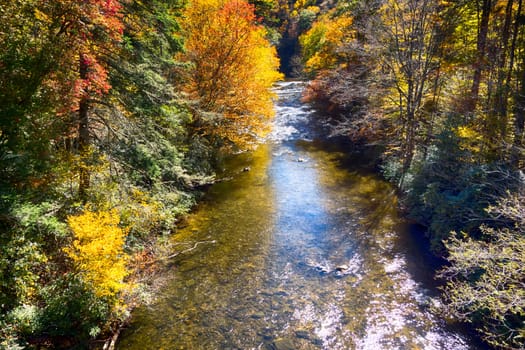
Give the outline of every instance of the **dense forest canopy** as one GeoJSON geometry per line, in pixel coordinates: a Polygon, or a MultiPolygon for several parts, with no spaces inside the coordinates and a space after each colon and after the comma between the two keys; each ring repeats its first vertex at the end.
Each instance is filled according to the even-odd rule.
{"type": "Polygon", "coordinates": [[[525,342],[525,234],[523,230],[525,200],[524,149],[525,109],[525,19],[522,0],[359,0],[321,1],[245,0],[143,1],[111,0],[0,0],[0,346],[4,348],[86,346],[92,340],[112,333],[128,318],[131,308],[147,300],[151,274],[181,216],[194,206],[204,186],[213,182],[220,159],[225,153],[252,149],[267,129],[273,112],[271,86],[285,75],[310,80],[304,98],[337,121],[331,133],[352,140],[352,151],[378,146],[382,155],[377,161],[383,175],[397,186],[407,217],[426,227],[433,252],[449,260],[438,275],[443,281],[443,314],[472,324],[494,348],[523,349],[525,342]]]}

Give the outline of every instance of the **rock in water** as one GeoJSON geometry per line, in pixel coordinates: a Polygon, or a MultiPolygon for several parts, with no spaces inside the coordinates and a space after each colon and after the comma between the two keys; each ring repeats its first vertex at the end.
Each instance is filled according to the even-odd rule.
{"type": "Polygon", "coordinates": [[[278,338],[270,345],[269,349],[274,350],[295,350],[296,348],[292,340],[284,338],[278,338]]]}
{"type": "Polygon", "coordinates": [[[308,339],[309,339],[309,332],[305,329],[299,329],[295,331],[295,334],[297,338],[308,339]]]}
{"type": "Polygon", "coordinates": [[[317,271],[321,273],[322,274],[328,274],[330,271],[328,267],[319,265],[315,267],[317,271]]]}
{"type": "Polygon", "coordinates": [[[338,266],[334,269],[337,271],[341,272],[345,271],[349,269],[349,266],[345,264],[343,264],[338,266]]]}
{"type": "Polygon", "coordinates": [[[251,314],[250,317],[254,319],[263,319],[265,316],[266,315],[262,312],[255,312],[251,314]]]}

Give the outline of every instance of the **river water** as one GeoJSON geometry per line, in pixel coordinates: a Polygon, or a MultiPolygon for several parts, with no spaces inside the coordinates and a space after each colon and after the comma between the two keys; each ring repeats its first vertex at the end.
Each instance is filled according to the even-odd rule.
{"type": "Polygon", "coordinates": [[[169,267],[169,281],[153,304],[135,310],[131,325],[123,333],[118,346],[120,350],[135,349],[432,349],[460,350],[476,348],[470,339],[434,314],[431,307],[439,302],[432,281],[432,269],[427,264],[409,230],[396,212],[396,197],[390,185],[372,173],[362,169],[321,134],[315,123],[315,113],[299,101],[303,82],[284,82],[277,86],[276,116],[272,132],[256,151],[239,155],[229,161],[224,175],[234,179],[215,184],[198,210],[189,217],[187,227],[178,231],[174,238],[180,249],[194,246],[194,242],[205,241],[193,250],[176,258],[169,267]]]}

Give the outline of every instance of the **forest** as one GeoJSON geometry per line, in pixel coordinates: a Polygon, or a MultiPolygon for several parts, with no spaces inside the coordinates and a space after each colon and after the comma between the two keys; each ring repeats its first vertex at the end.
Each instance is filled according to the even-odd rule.
{"type": "Polygon", "coordinates": [[[146,303],[155,295],[155,273],[161,261],[170,255],[169,238],[214,181],[226,155],[252,150],[266,133],[273,114],[271,85],[285,77],[309,81],[303,100],[330,115],[333,135],[351,140],[351,153],[374,147],[381,149],[377,170],[397,188],[400,210],[409,220],[424,227],[433,254],[447,261],[435,275],[442,283],[440,312],[447,318],[472,325],[484,342],[496,349],[524,349],[525,339],[525,129],[525,19],[522,0],[248,0],[0,0],[0,345],[1,349],[90,348],[106,346],[136,306],[146,303]]]}

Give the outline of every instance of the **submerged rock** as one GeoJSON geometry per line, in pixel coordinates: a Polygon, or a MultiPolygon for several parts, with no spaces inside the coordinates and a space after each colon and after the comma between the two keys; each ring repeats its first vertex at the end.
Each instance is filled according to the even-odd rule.
{"type": "Polygon", "coordinates": [[[262,312],[255,312],[250,315],[250,317],[254,319],[261,319],[265,317],[265,314],[262,312]]]}
{"type": "Polygon", "coordinates": [[[338,279],[343,278],[345,274],[341,271],[335,271],[334,273],[334,277],[338,279]]]}
{"type": "Polygon", "coordinates": [[[278,296],[287,296],[289,293],[286,291],[282,289],[280,289],[276,290],[273,294],[273,295],[278,296]]]}
{"type": "Polygon", "coordinates": [[[273,334],[274,330],[268,327],[266,327],[261,331],[257,333],[260,336],[266,341],[270,341],[273,337],[273,334]]]}
{"type": "Polygon", "coordinates": [[[267,348],[267,349],[272,350],[294,350],[297,348],[296,347],[291,339],[283,338],[278,338],[271,344],[267,348]]]}
{"type": "Polygon", "coordinates": [[[315,267],[316,270],[322,274],[328,274],[330,271],[328,267],[319,265],[315,267]]]}
{"type": "Polygon", "coordinates": [[[334,269],[337,271],[341,272],[345,271],[349,269],[349,266],[345,264],[343,264],[338,266],[334,269]]]}
{"type": "Polygon", "coordinates": [[[309,332],[305,329],[299,329],[295,331],[295,334],[297,338],[308,339],[310,338],[309,332]]]}

